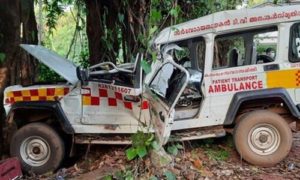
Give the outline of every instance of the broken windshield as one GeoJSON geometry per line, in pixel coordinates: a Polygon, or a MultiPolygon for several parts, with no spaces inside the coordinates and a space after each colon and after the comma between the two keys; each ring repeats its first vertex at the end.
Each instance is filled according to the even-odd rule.
{"type": "Polygon", "coordinates": [[[174,70],[172,69],[174,68],[172,64],[168,63],[169,64],[165,64],[158,73],[153,80],[150,86],[151,89],[156,92],[156,93],[164,98],[166,97],[167,90],[169,86],[168,82],[172,75],[174,70]]]}
{"type": "Polygon", "coordinates": [[[161,68],[156,75],[150,84],[150,89],[162,99],[167,105],[171,106],[176,99],[177,95],[179,94],[180,88],[186,80],[186,78],[185,73],[170,63],[165,63],[161,68]]]}

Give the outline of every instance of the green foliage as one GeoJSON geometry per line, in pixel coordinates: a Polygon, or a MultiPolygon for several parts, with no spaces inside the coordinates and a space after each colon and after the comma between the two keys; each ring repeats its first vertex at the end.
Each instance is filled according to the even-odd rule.
{"type": "Polygon", "coordinates": [[[130,160],[134,159],[137,155],[137,151],[136,153],[137,150],[134,148],[132,147],[128,149],[127,148],[126,153],[127,159],[130,160]]]}
{"type": "Polygon", "coordinates": [[[81,67],[85,68],[89,67],[90,64],[89,63],[88,59],[89,55],[89,51],[86,49],[84,49],[80,52],[79,56],[79,60],[78,58],[77,65],[78,63],[81,67]]]}
{"type": "Polygon", "coordinates": [[[175,156],[178,154],[178,148],[174,145],[170,146],[167,147],[167,151],[170,155],[171,154],[175,156]]]}
{"type": "Polygon", "coordinates": [[[276,50],[277,46],[276,48],[276,45],[271,45],[267,44],[269,45],[259,44],[257,46],[256,52],[259,54],[263,54],[267,52],[265,51],[269,48],[273,48],[272,49],[276,50]]]}
{"type": "Polygon", "coordinates": [[[132,147],[128,148],[126,151],[126,155],[128,160],[131,160],[137,157],[142,158],[146,156],[151,148],[156,148],[154,139],[154,135],[149,133],[144,133],[140,131],[136,132],[138,133],[133,134],[131,138],[132,142],[132,147]]]}
{"type": "Polygon", "coordinates": [[[120,23],[124,23],[124,14],[118,13],[118,19],[120,23]]]}
{"type": "MultiPolygon", "coordinates": [[[[230,155],[229,152],[217,143],[216,144],[215,139],[209,138],[211,139],[204,139],[201,141],[193,143],[193,147],[195,148],[199,148],[203,149],[204,153],[208,156],[209,159],[217,161],[226,161],[230,155]]],[[[233,147],[233,141],[232,137],[227,137],[226,141],[226,145],[229,147],[233,147]]]]}
{"type": "Polygon", "coordinates": [[[167,152],[172,155],[176,156],[178,154],[179,150],[182,150],[183,148],[184,147],[180,144],[177,143],[170,145],[167,147],[167,152]]]}
{"type": "Polygon", "coordinates": [[[148,179],[151,180],[158,180],[158,178],[154,176],[152,176],[148,179]]]}
{"type": "Polygon", "coordinates": [[[55,82],[64,81],[64,79],[57,74],[57,73],[50,69],[46,66],[43,64],[39,64],[39,81],[44,82],[55,82]]]}
{"type": "Polygon", "coordinates": [[[150,73],[151,71],[151,64],[144,60],[142,60],[141,63],[142,68],[146,74],[150,73]]]}
{"type": "Polygon", "coordinates": [[[5,61],[6,55],[5,53],[1,53],[0,51],[0,63],[3,63],[5,61]]]}
{"type": "Polygon", "coordinates": [[[132,171],[133,170],[129,170],[127,169],[123,171],[117,171],[114,175],[115,179],[120,180],[134,180],[134,177],[132,171]]]}
{"type": "MultiPolygon", "coordinates": [[[[78,9],[78,6],[70,6],[68,11],[64,10],[65,5],[69,2],[65,0],[60,2],[57,1],[56,7],[57,6],[61,7],[64,12],[60,12],[58,16],[51,20],[53,23],[54,28],[45,28],[46,32],[42,43],[45,47],[50,49],[62,56],[66,57],[68,53],[70,59],[76,64],[85,68],[89,66],[89,60],[88,62],[89,55],[87,39],[85,32],[85,20],[81,17],[79,13],[82,9],[78,9]],[[74,16],[75,12],[77,14],[75,18],[74,16]],[[78,33],[74,33],[75,30],[78,33]],[[79,23],[76,22],[79,21],[79,23]]],[[[63,79],[53,71],[43,65],[39,65],[39,80],[42,81],[51,82],[62,81],[63,79]]],[[[45,6],[47,9],[47,3],[48,3],[49,8],[56,8],[51,6],[56,1],[47,1],[45,6]]],[[[50,13],[45,8],[44,16],[50,13]]],[[[70,4],[74,3],[70,1],[70,3],[70,4]]]]}
{"type": "Polygon", "coordinates": [[[176,180],[176,175],[170,171],[166,171],[164,174],[166,178],[166,180],[176,180]]]}
{"type": "Polygon", "coordinates": [[[215,149],[210,148],[206,148],[205,151],[206,154],[209,158],[210,159],[218,161],[223,161],[227,160],[229,156],[229,152],[221,148],[213,148],[215,149]]]}
{"type": "Polygon", "coordinates": [[[77,30],[82,32],[81,35],[82,35],[81,39],[76,39],[74,40],[78,40],[74,42],[72,50],[73,54],[71,54],[71,58],[78,59],[79,59],[80,53],[81,51],[85,51],[87,48],[87,40],[85,32],[85,27],[84,25],[80,25],[76,26],[76,20],[73,16],[71,12],[64,12],[56,22],[56,24],[55,29],[52,30],[50,35],[49,36],[50,31],[45,31],[48,33],[43,40],[43,45],[48,48],[51,49],[57,53],[62,56],[66,56],[68,52],[70,45],[75,37],[74,36],[74,31],[79,28],[79,30],[77,30]]]}
{"type": "Polygon", "coordinates": [[[176,6],[169,11],[171,12],[169,12],[171,16],[175,17],[176,19],[178,17],[181,10],[180,6],[176,5],[178,6],[176,6]]]}
{"type": "Polygon", "coordinates": [[[153,140],[155,141],[152,141],[151,145],[151,149],[152,148],[156,150],[159,150],[160,147],[157,141],[153,140]]]}
{"type": "MultiPolygon", "coordinates": [[[[44,3],[43,7],[45,12],[46,12],[46,26],[48,27],[48,31],[51,35],[53,31],[56,28],[57,22],[59,18],[65,11],[65,9],[74,3],[78,2],[73,0],[72,0],[44,0],[43,3],[44,3]]],[[[79,2],[81,1],[77,1],[79,2]]]]}
{"type": "Polygon", "coordinates": [[[221,1],[217,0],[212,0],[208,1],[202,0],[198,0],[200,1],[189,1],[182,6],[185,10],[182,11],[182,20],[184,21],[196,18],[224,10],[228,10],[235,9],[238,4],[242,4],[242,0],[225,0],[221,1]]]}
{"type": "Polygon", "coordinates": [[[214,144],[214,139],[205,139],[204,141],[204,145],[201,147],[203,148],[205,153],[208,157],[209,159],[219,161],[223,161],[227,160],[229,156],[229,152],[223,148],[214,144]]]}
{"type": "Polygon", "coordinates": [[[162,17],[161,12],[157,9],[153,8],[152,10],[151,8],[150,15],[150,23],[153,24],[157,24],[161,21],[162,17]]]}
{"type": "Polygon", "coordinates": [[[103,177],[102,180],[112,180],[113,179],[112,175],[107,175],[103,177]]]}
{"type": "Polygon", "coordinates": [[[234,141],[232,136],[226,136],[226,145],[231,148],[234,148],[234,141]]]}

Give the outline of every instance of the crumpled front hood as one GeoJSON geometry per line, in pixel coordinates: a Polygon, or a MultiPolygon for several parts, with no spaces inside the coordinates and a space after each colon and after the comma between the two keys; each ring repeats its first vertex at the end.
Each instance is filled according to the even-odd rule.
{"type": "Polygon", "coordinates": [[[75,84],[79,81],[76,74],[76,65],[71,61],[60,56],[54,52],[47,49],[42,46],[38,45],[21,44],[20,46],[30,54],[54,71],[64,78],[69,82],[74,85],[75,84]]]}

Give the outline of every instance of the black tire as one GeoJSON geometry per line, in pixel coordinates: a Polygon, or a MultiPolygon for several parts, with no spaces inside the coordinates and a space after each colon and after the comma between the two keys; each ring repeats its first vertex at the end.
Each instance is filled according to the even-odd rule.
{"type": "Polygon", "coordinates": [[[31,123],[21,128],[13,135],[12,140],[10,146],[10,152],[11,156],[18,157],[22,165],[22,169],[26,172],[32,172],[36,174],[43,174],[47,172],[53,171],[57,169],[61,163],[64,157],[65,153],[65,149],[64,144],[62,140],[58,134],[49,126],[45,124],[41,123],[31,123]]]}
{"type": "Polygon", "coordinates": [[[237,150],[242,158],[251,164],[264,167],[268,167],[273,166],[278,163],[286,157],[290,151],[292,144],[293,139],[291,130],[286,121],[279,115],[275,113],[265,110],[259,110],[251,112],[244,116],[236,126],[234,132],[234,142],[237,150]]]}

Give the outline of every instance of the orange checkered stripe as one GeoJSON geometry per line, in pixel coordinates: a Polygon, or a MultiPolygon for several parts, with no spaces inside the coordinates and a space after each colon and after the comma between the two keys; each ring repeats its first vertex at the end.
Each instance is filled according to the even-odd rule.
{"type": "MultiPolygon", "coordinates": [[[[118,106],[118,103],[122,103],[126,109],[128,109],[132,110],[133,108],[133,102],[125,101],[123,97],[122,93],[116,92],[114,92],[114,96],[112,97],[111,98],[108,94],[108,90],[106,89],[99,88],[98,91],[98,95],[96,96],[92,96],[91,93],[90,88],[84,88],[90,92],[88,93],[82,95],[83,99],[83,105],[86,106],[99,106],[102,102],[104,99],[106,104],[107,103],[108,106],[114,106],[114,107],[118,106]]],[[[141,109],[149,109],[149,105],[147,100],[146,102],[145,99],[141,104],[141,109]]]]}
{"type": "Polygon", "coordinates": [[[16,102],[25,101],[52,101],[59,100],[59,98],[69,93],[69,88],[62,87],[60,88],[44,88],[34,89],[15,91],[10,91],[6,93],[5,103],[10,104],[12,104],[16,102]]]}
{"type": "Polygon", "coordinates": [[[276,88],[280,87],[285,88],[299,88],[300,86],[300,70],[298,69],[291,69],[287,70],[273,71],[269,71],[266,73],[267,81],[267,87],[270,88],[276,88]]]}
{"type": "Polygon", "coordinates": [[[299,88],[300,84],[300,70],[299,70],[295,72],[296,80],[296,86],[298,86],[299,88]]]}

